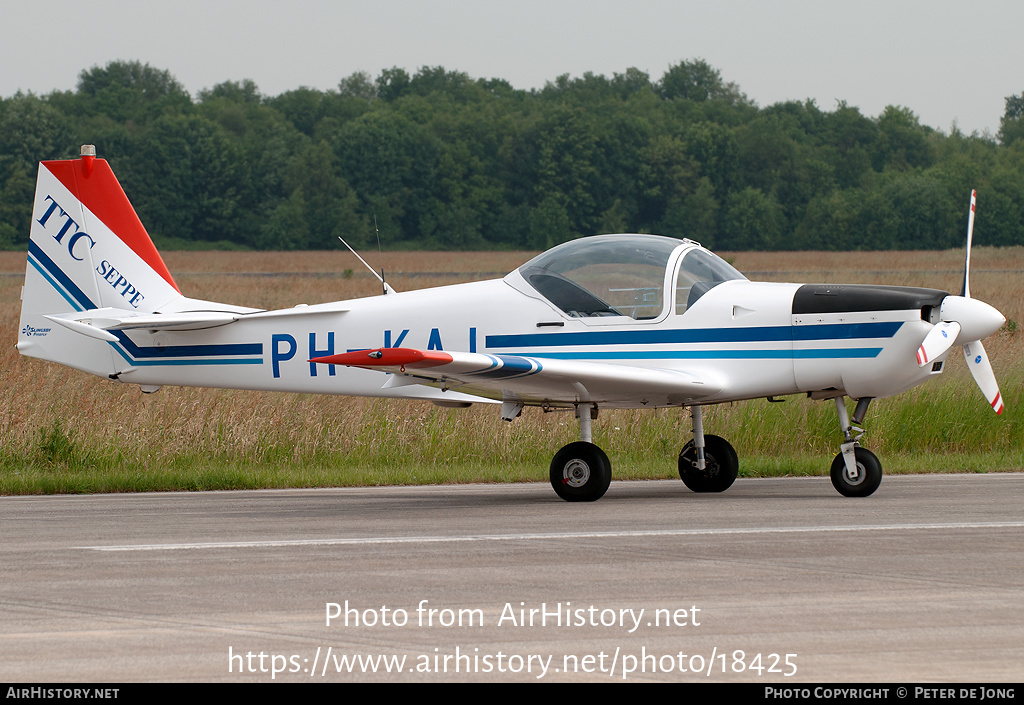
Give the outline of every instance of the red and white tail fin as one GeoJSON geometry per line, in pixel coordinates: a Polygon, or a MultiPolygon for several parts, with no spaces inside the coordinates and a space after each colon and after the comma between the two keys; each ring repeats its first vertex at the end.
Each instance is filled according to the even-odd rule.
{"type": "Polygon", "coordinates": [[[89,340],[55,323],[49,317],[104,308],[149,314],[173,306],[183,298],[172,277],[107,162],[96,158],[93,147],[84,145],[82,159],[42,162],[39,167],[32,220],[20,325],[18,349],[25,354],[48,359],[99,374],[111,374],[111,351],[103,340],[89,340]]]}
{"type": "Polygon", "coordinates": [[[153,312],[181,293],[107,162],[84,153],[82,159],[41,162],[39,170],[31,230],[29,261],[58,284],[80,310],[108,307],[153,312]]]}

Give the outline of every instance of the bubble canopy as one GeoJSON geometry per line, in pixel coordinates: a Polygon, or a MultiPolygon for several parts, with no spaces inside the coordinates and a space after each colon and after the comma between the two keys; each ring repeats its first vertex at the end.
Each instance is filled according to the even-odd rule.
{"type": "Polygon", "coordinates": [[[676,313],[681,314],[709,289],[721,282],[746,278],[725,261],[691,241],[653,235],[607,235],[583,238],[565,243],[543,253],[520,267],[518,271],[533,288],[568,315],[575,317],[598,317],[625,316],[639,320],[658,318],[664,309],[666,287],[675,292],[676,313]],[[673,286],[672,274],[680,256],[682,260],[673,286]]]}

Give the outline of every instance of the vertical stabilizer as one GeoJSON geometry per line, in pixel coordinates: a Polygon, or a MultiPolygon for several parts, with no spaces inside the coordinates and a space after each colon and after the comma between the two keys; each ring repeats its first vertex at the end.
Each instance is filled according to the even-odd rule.
{"type": "Polygon", "coordinates": [[[96,374],[111,375],[124,365],[116,361],[107,342],[90,339],[55,324],[45,316],[107,308],[153,313],[181,298],[181,293],[107,162],[96,158],[94,147],[84,146],[82,159],[42,162],[39,167],[32,218],[25,284],[23,291],[18,350],[24,354],[51,360],[96,374]]]}

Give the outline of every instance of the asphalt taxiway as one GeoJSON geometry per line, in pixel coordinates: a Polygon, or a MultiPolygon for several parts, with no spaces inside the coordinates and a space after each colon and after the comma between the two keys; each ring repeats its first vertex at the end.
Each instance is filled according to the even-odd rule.
{"type": "Polygon", "coordinates": [[[865,499],[843,499],[825,478],[742,479],[721,495],[694,495],[679,482],[616,482],[597,503],[571,504],[559,500],[547,485],[527,484],[0,498],[0,660],[5,681],[59,682],[206,681],[734,681],[776,683],[819,682],[1020,682],[1024,677],[1024,474],[886,476],[877,494],[865,499]]]}

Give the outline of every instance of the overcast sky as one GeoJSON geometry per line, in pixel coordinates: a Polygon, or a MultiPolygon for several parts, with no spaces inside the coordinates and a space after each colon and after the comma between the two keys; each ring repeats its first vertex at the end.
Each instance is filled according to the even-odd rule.
{"type": "Polygon", "coordinates": [[[874,118],[890,103],[910,107],[924,123],[948,133],[955,120],[962,132],[997,132],[1007,96],[1024,92],[1024,3],[1020,0],[931,0],[916,2],[894,0],[523,0],[496,2],[488,0],[291,0],[0,0],[0,96],[9,97],[19,90],[38,93],[74,89],[81,70],[113,60],[137,60],[171,72],[192,94],[226,80],[252,79],[266,96],[303,86],[331,90],[344,77],[362,69],[373,77],[395,65],[413,73],[424,64],[465,72],[474,78],[504,78],[517,88],[539,88],[564,72],[577,77],[588,71],[609,76],[635,66],[657,80],[671,64],[702,57],[761,107],[785,100],[813,98],[822,109],[833,110],[839,98],[874,118]]]}

